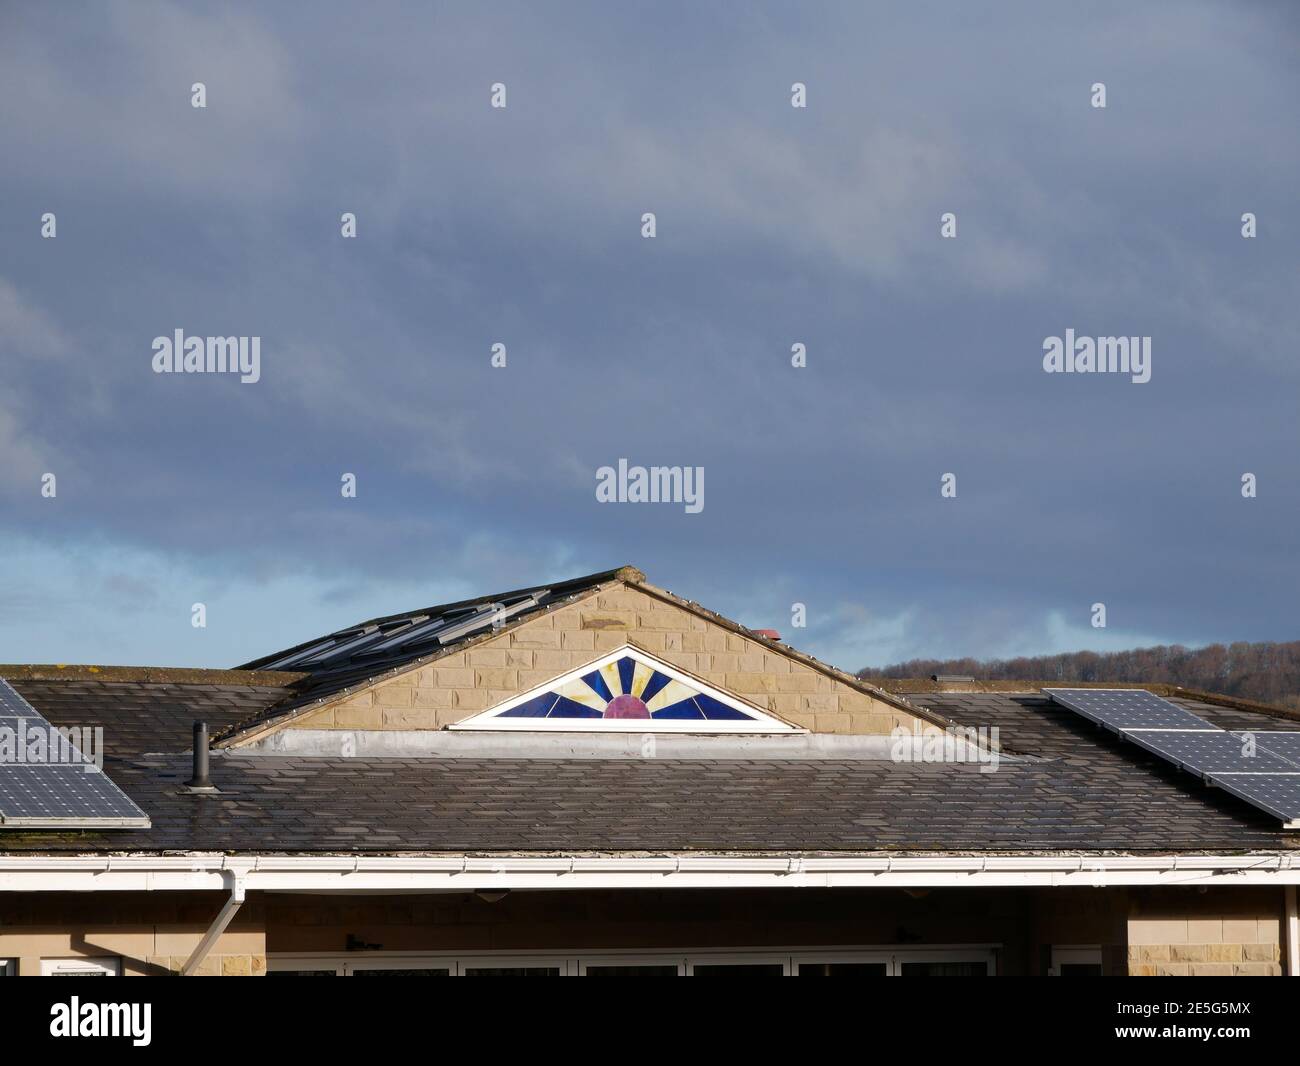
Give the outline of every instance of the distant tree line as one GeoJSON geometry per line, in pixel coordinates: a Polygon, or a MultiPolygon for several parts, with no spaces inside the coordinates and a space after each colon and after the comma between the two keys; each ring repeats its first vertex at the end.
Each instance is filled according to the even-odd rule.
{"type": "Polygon", "coordinates": [[[1248,643],[1218,644],[1196,649],[1173,645],[1104,653],[1084,651],[1054,655],[982,661],[971,658],[943,660],[920,659],[858,671],[861,679],[928,677],[935,674],[966,675],[982,680],[1026,680],[1064,682],[1168,683],[1300,709],[1300,641],[1280,643],[1248,643]]]}

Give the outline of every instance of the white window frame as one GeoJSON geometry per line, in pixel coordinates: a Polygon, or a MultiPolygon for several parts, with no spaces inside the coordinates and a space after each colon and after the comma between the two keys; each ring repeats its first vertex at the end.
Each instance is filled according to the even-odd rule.
{"type": "Polygon", "coordinates": [[[121,976],[121,958],[116,956],[103,956],[101,957],[62,957],[41,959],[41,976],[121,976]]]}
{"type": "Polygon", "coordinates": [[[596,954],[584,954],[576,960],[576,976],[587,976],[588,967],[623,966],[627,967],[654,966],[659,967],[676,966],[677,976],[686,976],[686,960],[679,955],[627,955],[603,956],[596,954]]]}
{"type": "Polygon", "coordinates": [[[1051,949],[1051,958],[1048,976],[1061,976],[1061,964],[1092,964],[1103,966],[1101,945],[1053,945],[1051,949]]]}
{"type": "Polygon", "coordinates": [[[811,951],[793,956],[791,962],[790,976],[797,976],[800,965],[810,965],[848,963],[884,964],[886,968],[884,976],[896,976],[896,967],[892,952],[883,949],[878,951],[846,952],[827,951],[823,952],[811,951]]]}
{"type": "MultiPolygon", "coordinates": [[[[456,976],[455,960],[444,958],[424,958],[420,957],[408,958],[378,957],[369,959],[357,958],[348,959],[336,968],[336,976],[355,976],[357,970],[377,971],[383,970],[426,969],[440,969],[447,970],[449,976],[456,976]]],[[[330,967],[295,966],[294,969],[327,969],[330,967]]]]}
{"type": "Polygon", "coordinates": [[[891,975],[902,976],[902,964],[909,962],[931,962],[940,963],[976,961],[986,963],[988,976],[998,976],[997,951],[991,950],[946,949],[917,949],[894,953],[894,969],[891,975]]]}
{"type": "Polygon", "coordinates": [[[467,976],[466,970],[482,968],[555,968],[559,970],[558,976],[572,976],[575,968],[573,960],[562,955],[503,955],[478,954],[458,957],[452,973],[456,976],[467,976]]]}
{"type": "Polygon", "coordinates": [[[720,690],[698,678],[672,666],[630,644],[626,644],[616,650],[462,721],[447,726],[452,731],[480,730],[582,732],[733,734],[808,733],[806,729],[788,724],[752,704],[720,690]],[[750,717],[748,721],[724,720],[613,719],[591,718],[502,718],[503,713],[539,696],[600,670],[624,657],[629,657],[642,665],[661,673],[750,717]]]}
{"type": "Polygon", "coordinates": [[[16,976],[16,960],[11,958],[0,958],[0,976],[16,976]]]}
{"type": "Polygon", "coordinates": [[[683,972],[684,976],[694,976],[695,967],[699,965],[723,966],[768,965],[780,965],[782,969],[782,976],[791,976],[791,965],[789,956],[778,952],[749,952],[742,951],[722,953],[693,953],[686,958],[683,972]]]}
{"type": "Polygon", "coordinates": [[[541,952],[483,951],[468,953],[386,951],[382,952],[270,954],[267,960],[268,971],[333,970],[337,976],[353,976],[359,969],[447,969],[450,976],[465,976],[465,970],[476,968],[556,968],[562,976],[585,976],[589,966],[677,966],[678,976],[694,976],[695,965],[781,965],[783,976],[797,976],[799,964],[836,963],[886,963],[886,976],[900,976],[903,962],[985,962],[989,976],[998,976],[999,944],[966,945],[930,945],[902,950],[889,946],[827,947],[806,946],[721,950],[716,948],[628,951],[574,950],[541,952]]]}
{"type": "Polygon", "coordinates": [[[285,956],[275,957],[267,956],[267,971],[333,971],[335,976],[349,976],[346,971],[347,963],[334,957],[311,957],[285,956]]]}

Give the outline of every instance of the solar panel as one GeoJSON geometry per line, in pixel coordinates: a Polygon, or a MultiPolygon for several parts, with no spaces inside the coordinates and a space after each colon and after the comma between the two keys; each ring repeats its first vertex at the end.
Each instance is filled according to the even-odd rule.
{"type": "Polygon", "coordinates": [[[491,626],[495,619],[505,621],[510,611],[498,602],[484,605],[462,621],[456,623],[438,633],[439,643],[445,645],[468,635],[478,630],[491,626]]]}
{"type": "Polygon", "coordinates": [[[366,649],[364,653],[368,655],[387,651],[395,647],[401,647],[418,640],[429,639],[442,628],[449,624],[447,616],[438,616],[431,619],[415,619],[416,624],[402,629],[380,643],[366,649]]]}
{"type": "Polygon", "coordinates": [[[1145,690],[1135,689],[1051,689],[1042,689],[1056,701],[1097,723],[1117,731],[1132,729],[1164,729],[1187,730],[1216,728],[1190,712],[1145,690]]]}
{"type": "Polygon", "coordinates": [[[1139,746],[1280,819],[1288,829],[1300,829],[1300,733],[1270,732],[1253,733],[1253,744],[1243,731],[1224,731],[1182,707],[1146,691],[1129,689],[1042,689],[1050,698],[1139,746]]]}
{"type": "Polygon", "coordinates": [[[284,656],[266,664],[264,669],[271,670],[281,670],[306,659],[335,644],[337,639],[333,636],[313,643],[307,647],[284,656]]]}
{"type": "Polygon", "coordinates": [[[477,608],[472,615],[444,629],[438,631],[437,638],[441,644],[446,645],[469,635],[478,630],[504,623],[519,614],[540,605],[550,594],[550,589],[543,589],[531,594],[503,602],[496,602],[484,604],[477,608]]]}
{"type": "Polygon", "coordinates": [[[272,670],[300,670],[308,673],[325,674],[357,664],[377,664],[386,659],[411,658],[470,637],[557,599],[558,595],[551,587],[511,594],[495,601],[482,600],[432,613],[428,610],[367,622],[341,630],[309,643],[248,664],[249,668],[272,670]]]}
{"type": "Polygon", "coordinates": [[[1300,768],[1300,732],[1247,731],[1237,730],[1236,735],[1243,738],[1250,736],[1254,740],[1256,747],[1265,749],[1269,752],[1298,764],[1296,768],[1300,768]]]}
{"type": "Polygon", "coordinates": [[[1219,772],[1274,773],[1300,772],[1300,766],[1258,744],[1252,746],[1235,734],[1218,730],[1135,730],[1124,733],[1127,739],[1181,767],[1203,775],[1219,772]]]}
{"type": "Polygon", "coordinates": [[[18,828],[29,826],[51,827],[64,824],[83,826],[88,822],[98,823],[104,819],[134,821],[143,817],[142,812],[106,775],[91,764],[89,773],[84,765],[70,764],[27,765],[15,774],[9,765],[0,774],[0,806],[4,826],[18,828]]]}
{"type": "Polygon", "coordinates": [[[345,652],[349,652],[365,644],[381,639],[382,634],[377,626],[369,626],[359,633],[332,645],[320,652],[311,656],[303,661],[304,666],[324,663],[336,658],[345,652]]]}
{"type": "Polygon", "coordinates": [[[39,713],[10,686],[0,678],[0,717],[29,718],[40,718],[39,713]]]}
{"type": "Polygon", "coordinates": [[[1285,828],[1300,828],[1300,772],[1285,774],[1215,774],[1210,776],[1213,784],[1260,808],[1282,820],[1285,828]]]}
{"type": "Polygon", "coordinates": [[[0,762],[0,828],[147,828],[151,824],[146,814],[92,762],[86,760],[79,750],[41,715],[5,680],[0,678],[0,722],[6,755],[0,762]]]}

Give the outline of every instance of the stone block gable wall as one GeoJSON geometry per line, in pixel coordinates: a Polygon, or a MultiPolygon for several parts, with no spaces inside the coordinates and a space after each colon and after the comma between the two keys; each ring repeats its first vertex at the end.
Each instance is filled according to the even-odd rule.
{"type": "Polygon", "coordinates": [[[910,730],[919,719],[756,641],[634,587],[618,583],[473,646],[340,699],[295,719],[288,728],[359,730],[410,730],[443,728],[550,681],[628,642],[715,686],[738,695],[790,723],[823,734],[886,734],[898,724],[910,730]]]}

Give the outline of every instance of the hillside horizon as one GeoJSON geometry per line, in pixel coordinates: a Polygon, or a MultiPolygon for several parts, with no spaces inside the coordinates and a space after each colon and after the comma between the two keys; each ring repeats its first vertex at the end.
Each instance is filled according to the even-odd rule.
{"type": "Polygon", "coordinates": [[[862,679],[929,677],[934,674],[966,675],[979,680],[1017,680],[1071,682],[1168,683],[1300,710],[1300,640],[1287,642],[1238,642],[1190,648],[1180,645],[1161,645],[1115,652],[1084,651],[1007,659],[915,659],[882,667],[860,669],[856,676],[862,679]]]}

